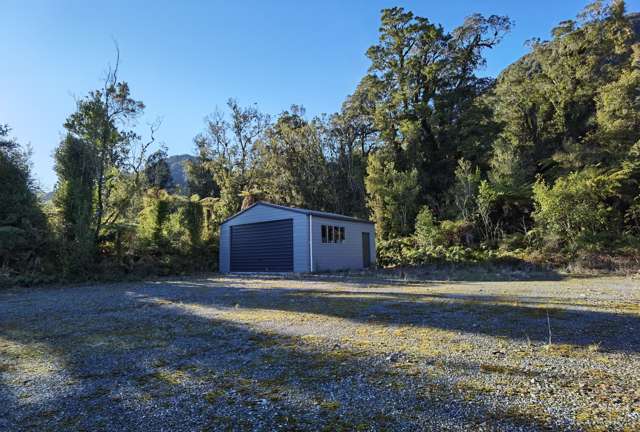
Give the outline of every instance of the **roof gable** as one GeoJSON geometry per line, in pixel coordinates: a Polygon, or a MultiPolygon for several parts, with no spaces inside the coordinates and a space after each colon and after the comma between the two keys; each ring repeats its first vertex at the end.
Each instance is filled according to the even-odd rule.
{"type": "Polygon", "coordinates": [[[224,220],[222,223],[223,224],[250,210],[256,206],[261,205],[286,211],[330,219],[347,221],[361,223],[373,224],[373,222],[366,220],[356,218],[333,213],[290,207],[270,203],[264,201],[259,201],[244,209],[232,216],[224,220]]]}

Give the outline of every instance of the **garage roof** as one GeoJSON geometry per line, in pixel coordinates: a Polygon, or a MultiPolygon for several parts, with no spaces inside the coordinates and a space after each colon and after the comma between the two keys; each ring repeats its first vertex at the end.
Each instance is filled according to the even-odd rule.
{"type": "Polygon", "coordinates": [[[334,213],[291,207],[284,206],[262,201],[258,201],[245,209],[228,218],[222,222],[223,224],[258,205],[262,205],[283,210],[331,219],[362,223],[373,224],[371,221],[342,215],[334,213]]]}

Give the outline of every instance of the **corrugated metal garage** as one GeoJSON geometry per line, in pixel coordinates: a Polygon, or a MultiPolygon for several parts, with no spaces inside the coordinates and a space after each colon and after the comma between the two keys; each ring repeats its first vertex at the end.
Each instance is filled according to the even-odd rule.
{"type": "Polygon", "coordinates": [[[264,202],[258,202],[223,222],[220,229],[219,263],[221,272],[305,272],[360,269],[375,265],[375,232],[373,222],[331,213],[282,206],[264,202]]]}

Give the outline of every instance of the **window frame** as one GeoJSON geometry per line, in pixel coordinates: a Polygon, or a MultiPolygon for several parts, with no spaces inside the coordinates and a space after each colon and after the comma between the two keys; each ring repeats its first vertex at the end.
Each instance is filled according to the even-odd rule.
{"type": "Polygon", "coordinates": [[[325,244],[329,244],[333,243],[336,244],[343,243],[346,239],[346,226],[327,225],[323,224],[321,226],[321,243],[325,244]]]}

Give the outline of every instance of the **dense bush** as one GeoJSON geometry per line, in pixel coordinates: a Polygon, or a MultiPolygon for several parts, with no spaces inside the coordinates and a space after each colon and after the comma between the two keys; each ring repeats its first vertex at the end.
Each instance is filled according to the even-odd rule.
{"type": "Polygon", "coordinates": [[[452,221],[450,220],[444,220],[440,222],[439,228],[441,241],[442,245],[450,247],[453,246],[472,246],[474,243],[474,226],[471,222],[463,220],[452,221]]]}
{"type": "Polygon", "coordinates": [[[621,223],[621,216],[611,204],[611,200],[616,197],[621,184],[619,173],[611,174],[604,174],[595,169],[587,169],[558,178],[551,187],[544,181],[539,179],[533,187],[533,193],[535,204],[534,218],[536,229],[542,233],[542,237],[547,245],[559,247],[566,246],[574,248],[579,244],[596,243],[609,239],[617,234],[621,223]]]}
{"type": "Polygon", "coordinates": [[[440,231],[437,225],[432,212],[428,206],[423,206],[416,217],[415,238],[418,245],[422,247],[432,247],[441,243],[440,231]]]}
{"type": "Polygon", "coordinates": [[[29,162],[29,153],[16,142],[8,137],[10,129],[0,124],[0,277],[35,272],[44,271],[51,257],[50,252],[50,245],[51,239],[48,232],[48,224],[37,195],[37,189],[31,177],[29,162]]]}
{"type": "Polygon", "coordinates": [[[55,170],[59,179],[55,190],[53,202],[57,211],[56,225],[62,249],[61,258],[61,268],[63,276],[67,277],[92,271],[97,258],[96,239],[96,232],[93,224],[94,210],[93,202],[96,167],[95,150],[86,142],[68,134],[55,152],[55,170]]]}
{"type": "Polygon", "coordinates": [[[404,237],[378,242],[377,245],[378,265],[383,267],[412,266],[418,266],[433,263],[452,262],[456,263],[475,262],[481,262],[495,259],[499,256],[498,252],[486,249],[465,247],[460,245],[446,246],[441,245],[431,246],[425,246],[420,244],[415,237],[404,237]]]}
{"type": "Polygon", "coordinates": [[[205,216],[205,211],[209,211],[208,200],[201,200],[196,194],[188,198],[183,196],[170,194],[161,189],[153,188],[148,190],[143,199],[143,208],[139,216],[137,227],[137,247],[135,253],[141,258],[139,262],[148,271],[152,271],[154,266],[158,267],[162,273],[174,272],[215,270],[217,262],[217,232],[212,232],[212,228],[205,216]]]}
{"type": "Polygon", "coordinates": [[[399,171],[387,153],[380,152],[370,158],[366,180],[366,185],[369,205],[372,210],[378,237],[385,239],[410,234],[413,230],[417,210],[416,199],[419,193],[418,179],[416,170],[405,172],[399,171]]]}
{"type": "Polygon", "coordinates": [[[416,226],[414,236],[417,244],[421,247],[429,247],[442,246],[446,247],[455,246],[472,246],[474,243],[474,232],[475,228],[473,222],[462,220],[455,221],[445,220],[439,222],[435,221],[433,214],[429,208],[425,206],[421,210],[416,219],[416,226]]]}

